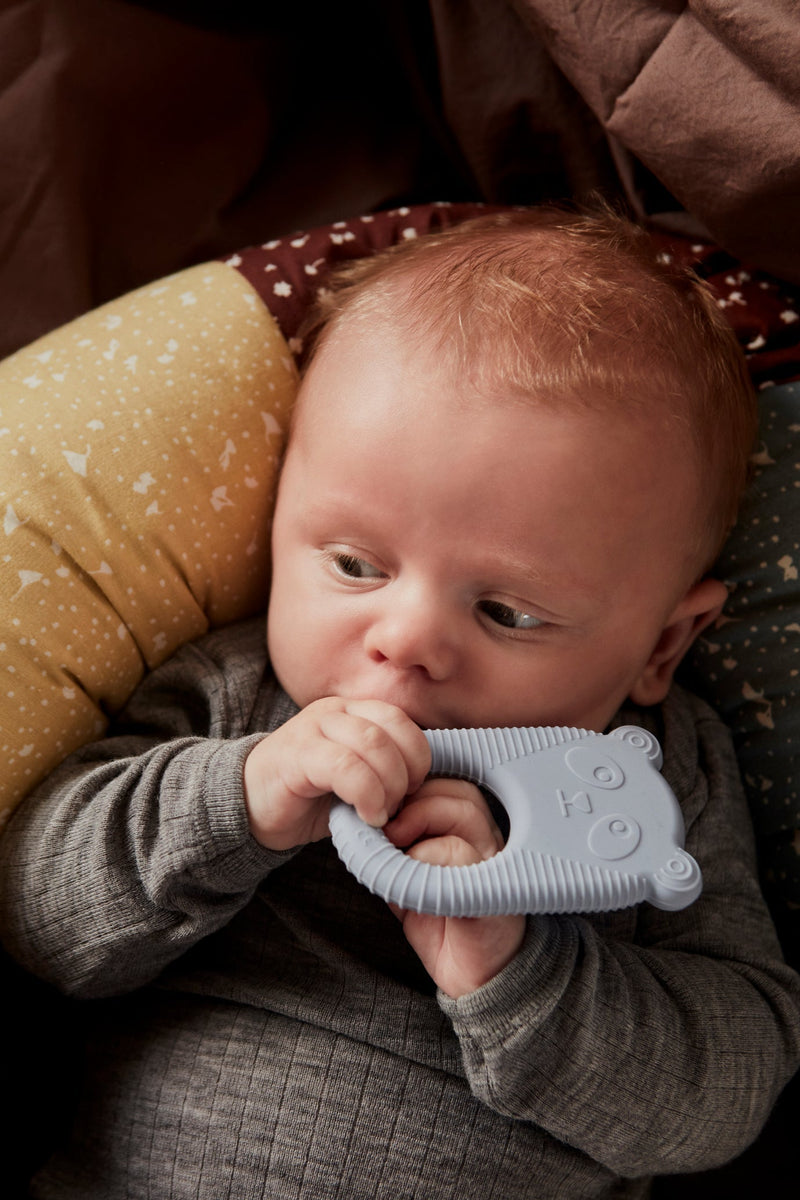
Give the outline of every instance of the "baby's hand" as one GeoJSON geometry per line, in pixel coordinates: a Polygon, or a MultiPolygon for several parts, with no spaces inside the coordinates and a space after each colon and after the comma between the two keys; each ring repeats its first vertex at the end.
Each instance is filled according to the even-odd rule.
{"type": "Polygon", "coordinates": [[[380,701],[351,701],[335,698],[316,700],[255,746],[246,759],[244,770],[245,799],[251,831],[256,839],[268,849],[283,850],[326,837],[332,793],[353,806],[367,824],[382,827],[397,809],[406,795],[418,790],[430,767],[430,751],[422,730],[398,708],[380,701]]]}
{"type": "Polygon", "coordinates": [[[409,848],[409,856],[428,862],[457,862],[472,863],[493,857],[505,844],[480,788],[467,781],[444,777],[428,779],[408,799],[398,814],[384,829],[386,836],[398,847],[409,848]]]}
{"type": "MultiPolygon", "coordinates": [[[[395,845],[408,848],[409,855],[421,861],[447,866],[468,865],[490,858],[502,848],[503,840],[482,794],[475,785],[454,779],[430,779],[412,795],[396,818],[383,830],[395,845]]],[[[446,918],[397,909],[393,907],[403,925],[405,935],[436,984],[454,999],[477,989],[492,978],[510,962],[519,949],[525,933],[525,917],[520,915],[476,918],[446,918]]]]}

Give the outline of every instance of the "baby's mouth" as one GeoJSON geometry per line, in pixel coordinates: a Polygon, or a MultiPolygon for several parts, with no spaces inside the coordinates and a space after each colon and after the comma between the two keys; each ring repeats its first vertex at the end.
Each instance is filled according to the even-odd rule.
{"type": "Polygon", "coordinates": [[[402,694],[405,690],[401,687],[363,688],[342,688],[337,694],[344,699],[359,700],[375,700],[390,704],[400,709],[422,730],[452,727],[456,724],[464,724],[463,720],[459,722],[450,721],[445,714],[411,696],[402,694]]]}

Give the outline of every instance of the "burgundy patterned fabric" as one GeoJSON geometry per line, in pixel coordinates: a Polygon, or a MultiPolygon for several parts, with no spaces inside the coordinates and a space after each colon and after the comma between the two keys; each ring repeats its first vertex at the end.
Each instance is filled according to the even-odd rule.
{"type": "MultiPolygon", "coordinates": [[[[247,278],[273,314],[294,351],[299,352],[297,330],[328,271],[338,263],[378,251],[402,239],[445,228],[485,212],[504,211],[504,206],[473,203],[437,203],[368,214],[297,233],[240,251],[223,259],[247,278]]],[[[667,253],[692,266],[713,288],[747,355],[754,381],[759,387],[800,378],[800,289],[749,267],[713,245],[678,235],[653,233],[654,241],[667,253]]]]}
{"type": "Polygon", "coordinates": [[[477,203],[452,204],[443,203],[402,208],[360,216],[294,234],[243,250],[222,260],[240,271],[261,296],[293,349],[297,349],[295,338],[299,327],[328,272],[339,263],[379,251],[404,239],[451,226],[484,212],[503,211],[502,206],[490,206],[477,203]]]}
{"type": "Polygon", "coordinates": [[[800,288],[749,267],[717,247],[682,237],[653,234],[655,240],[682,262],[693,267],[712,287],[746,354],[754,383],[760,388],[800,378],[800,288]]]}

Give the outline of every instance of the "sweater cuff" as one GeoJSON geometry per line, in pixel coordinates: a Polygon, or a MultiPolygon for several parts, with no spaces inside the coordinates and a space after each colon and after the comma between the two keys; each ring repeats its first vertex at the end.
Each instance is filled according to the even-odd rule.
{"type": "Polygon", "coordinates": [[[214,889],[220,892],[234,892],[250,890],[258,885],[267,874],[291,860],[301,847],[280,851],[271,850],[261,845],[252,834],[247,816],[244,787],[244,763],[251,750],[266,735],[260,733],[242,738],[208,743],[209,753],[199,776],[199,797],[194,809],[196,824],[195,836],[197,846],[206,847],[196,871],[198,882],[213,883],[214,889]]]}
{"type": "Polygon", "coordinates": [[[439,1004],[459,1037],[478,1041],[486,1048],[504,1043],[522,1028],[529,1031],[547,1019],[558,1002],[573,971],[579,946],[578,932],[573,923],[561,917],[529,916],[524,942],[514,959],[492,979],[475,991],[454,1000],[439,989],[437,995],[439,1004]]]}

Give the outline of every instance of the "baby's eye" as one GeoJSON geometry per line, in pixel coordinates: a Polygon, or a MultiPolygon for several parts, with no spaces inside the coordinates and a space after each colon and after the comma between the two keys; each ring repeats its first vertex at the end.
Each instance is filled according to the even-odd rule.
{"type": "Polygon", "coordinates": [[[332,555],[332,561],[335,568],[339,573],[351,579],[366,579],[379,578],[383,577],[383,572],[378,568],[364,559],[352,554],[341,552],[332,555]]]}
{"type": "Polygon", "coordinates": [[[499,601],[484,600],[480,602],[478,606],[481,612],[495,624],[511,630],[523,631],[537,628],[543,623],[540,619],[530,614],[499,601]]]}

